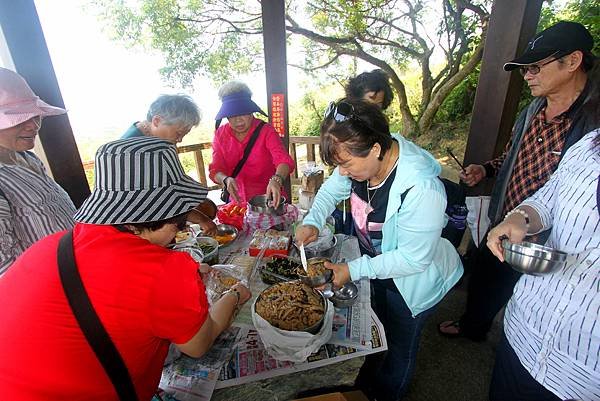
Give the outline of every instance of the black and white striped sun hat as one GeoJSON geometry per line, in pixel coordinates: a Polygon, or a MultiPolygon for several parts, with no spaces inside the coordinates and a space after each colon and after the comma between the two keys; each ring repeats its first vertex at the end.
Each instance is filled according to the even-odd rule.
{"type": "Polygon", "coordinates": [[[95,159],[95,186],[93,191],[76,213],[74,219],[81,223],[108,225],[117,224],[151,222],[167,219],[187,212],[196,206],[206,198],[207,189],[185,174],[178,158],[176,146],[164,140],[152,137],[137,137],[107,143],[98,149],[95,159]]]}

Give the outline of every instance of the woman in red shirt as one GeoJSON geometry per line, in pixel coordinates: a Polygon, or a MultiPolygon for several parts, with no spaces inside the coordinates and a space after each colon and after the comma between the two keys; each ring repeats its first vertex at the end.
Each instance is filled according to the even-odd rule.
{"type": "Polygon", "coordinates": [[[224,85],[219,91],[219,96],[223,104],[216,117],[217,127],[212,145],[213,153],[212,161],[209,166],[209,175],[212,180],[226,187],[231,197],[238,203],[244,203],[257,195],[264,194],[273,199],[275,208],[281,200],[283,182],[294,169],[294,161],[289,155],[277,133],[271,125],[265,124],[261,128],[257,139],[251,150],[248,158],[237,176],[232,177],[235,167],[242,158],[246,147],[253,133],[261,121],[253,116],[254,111],[266,115],[251,99],[252,93],[246,84],[235,80],[224,85]],[[228,122],[219,128],[220,123],[223,118],[227,118],[228,122]]]}
{"type": "MultiPolygon", "coordinates": [[[[186,220],[187,213],[205,199],[207,190],[183,173],[174,144],[157,138],[145,137],[115,141],[102,146],[96,154],[95,189],[75,215],[72,245],[76,268],[95,311],[125,364],[139,400],[150,400],[158,385],[169,346],[172,342],[183,352],[196,358],[208,350],[216,337],[230,325],[236,308],[248,300],[251,294],[245,286],[237,284],[209,308],[203,284],[198,273],[198,265],[188,254],[166,248],[186,220]]],[[[1,399],[25,401],[42,400],[117,400],[118,396],[109,377],[85,337],[65,296],[57,261],[57,248],[64,231],[44,238],[33,245],[17,259],[12,267],[0,280],[0,371],[1,399]]]]}

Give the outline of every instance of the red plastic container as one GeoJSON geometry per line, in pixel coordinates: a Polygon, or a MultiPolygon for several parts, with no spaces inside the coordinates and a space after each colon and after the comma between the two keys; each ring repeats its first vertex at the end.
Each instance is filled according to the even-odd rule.
{"type": "Polygon", "coordinates": [[[239,230],[242,230],[243,228],[244,217],[246,212],[246,208],[239,205],[233,202],[225,205],[218,206],[217,211],[217,217],[221,223],[227,224],[231,225],[235,227],[239,230]]]}

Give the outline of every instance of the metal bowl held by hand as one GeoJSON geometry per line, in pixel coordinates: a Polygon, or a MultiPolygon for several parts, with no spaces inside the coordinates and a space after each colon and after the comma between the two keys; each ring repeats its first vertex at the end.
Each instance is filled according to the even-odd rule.
{"type": "Polygon", "coordinates": [[[333,303],[335,307],[340,308],[346,308],[351,306],[355,303],[358,298],[359,293],[358,288],[354,283],[350,281],[345,284],[341,287],[333,291],[333,295],[328,299],[333,303]]]}
{"type": "MultiPolygon", "coordinates": [[[[314,243],[310,243],[307,245],[305,245],[305,253],[307,258],[315,258],[320,257],[324,258],[331,259],[334,255],[338,240],[335,234],[332,238],[331,243],[327,246],[320,246],[316,247],[310,246],[314,243]]],[[[300,253],[298,247],[294,242],[294,246],[298,254],[300,253]]]]}
{"type": "Polygon", "coordinates": [[[558,250],[533,243],[527,242],[522,242],[518,244],[514,244],[507,240],[503,240],[502,244],[504,259],[516,270],[523,273],[533,275],[541,275],[553,273],[565,267],[567,262],[567,254],[558,250]]]}
{"type": "Polygon", "coordinates": [[[329,258],[318,257],[307,259],[308,271],[308,275],[301,266],[298,269],[298,274],[302,282],[307,285],[313,288],[321,286],[332,281],[333,279],[333,270],[327,269],[324,265],[325,262],[330,262],[329,258]]]}
{"type": "Polygon", "coordinates": [[[272,205],[272,200],[268,199],[266,195],[257,195],[248,200],[248,209],[252,212],[264,214],[275,215],[283,215],[286,210],[285,205],[286,199],[282,195],[279,206],[275,209],[272,205]]]}

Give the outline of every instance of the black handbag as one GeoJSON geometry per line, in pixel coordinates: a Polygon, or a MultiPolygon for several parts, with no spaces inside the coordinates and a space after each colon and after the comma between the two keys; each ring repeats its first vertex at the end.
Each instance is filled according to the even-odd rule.
{"type": "Polygon", "coordinates": [[[75,317],[85,337],[110,379],[121,401],[134,401],[138,400],[136,392],[128,370],[120,354],[101,322],[88,296],[75,263],[73,247],[73,234],[71,230],[60,238],[57,256],[60,279],[67,299],[75,317]]]}
{"type": "MultiPolygon", "coordinates": [[[[266,124],[262,120],[255,129],[249,141],[244,150],[243,158],[237,163],[232,173],[229,177],[235,178],[239,173],[244,164],[248,158],[252,148],[262,128],[266,124]]],[[[225,203],[229,203],[230,196],[228,192],[225,184],[224,183],[221,193],[220,199],[225,203]]]]}

